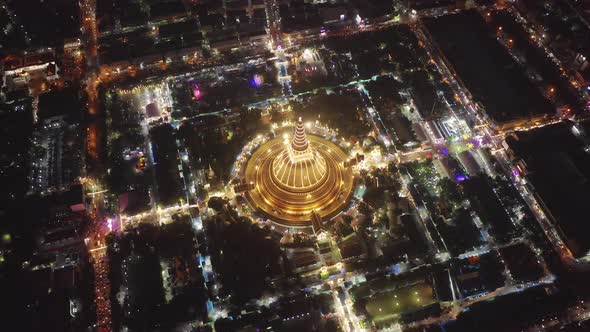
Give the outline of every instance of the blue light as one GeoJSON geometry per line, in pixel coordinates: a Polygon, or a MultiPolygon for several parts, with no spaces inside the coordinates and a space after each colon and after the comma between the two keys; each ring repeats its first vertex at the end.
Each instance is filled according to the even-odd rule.
{"type": "Polygon", "coordinates": [[[455,179],[457,182],[461,182],[467,179],[467,177],[461,173],[456,173],[455,175],[455,179]]]}
{"type": "Polygon", "coordinates": [[[261,75],[255,74],[252,79],[249,80],[249,82],[251,86],[256,88],[260,87],[263,83],[263,78],[261,75]]]}

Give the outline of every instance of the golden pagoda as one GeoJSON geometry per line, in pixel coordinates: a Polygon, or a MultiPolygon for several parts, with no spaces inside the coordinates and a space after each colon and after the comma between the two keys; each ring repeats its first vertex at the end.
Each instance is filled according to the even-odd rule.
{"type": "Polygon", "coordinates": [[[353,171],[344,167],[344,162],[348,157],[337,145],[318,136],[306,134],[304,126],[300,118],[296,125],[291,139],[287,138],[277,138],[269,141],[262,145],[250,158],[245,169],[244,176],[245,182],[253,185],[253,189],[247,192],[246,196],[251,205],[274,221],[286,226],[302,227],[311,226],[312,212],[316,213],[322,220],[326,220],[338,214],[350,199],[353,183],[353,171]]]}

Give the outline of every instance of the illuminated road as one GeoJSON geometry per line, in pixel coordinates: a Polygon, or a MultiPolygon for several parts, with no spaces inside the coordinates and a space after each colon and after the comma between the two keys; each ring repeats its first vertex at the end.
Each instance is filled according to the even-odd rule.
{"type": "Polygon", "coordinates": [[[358,317],[354,314],[353,303],[348,292],[347,288],[341,287],[337,289],[334,287],[334,283],[329,283],[332,287],[331,289],[332,297],[340,323],[345,332],[358,331],[363,331],[360,325],[358,317]]]}
{"type": "Polygon", "coordinates": [[[451,320],[456,320],[464,309],[479,302],[487,301],[499,296],[503,296],[517,292],[521,292],[527,289],[535,287],[545,284],[552,284],[554,280],[553,276],[548,276],[539,281],[523,284],[513,285],[501,287],[493,291],[468,298],[462,300],[458,303],[452,305],[449,310],[445,311],[441,316],[426,319],[408,324],[408,327],[415,327],[436,324],[451,320]]]}
{"type": "Polygon", "coordinates": [[[90,208],[90,224],[88,228],[86,237],[87,247],[92,259],[91,260],[95,275],[95,300],[98,329],[102,332],[111,331],[112,325],[110,298],[109,265],[106,252],[105,239],[106,234],[110,231],[109,225],[113,225],[106,222],[105,208],[104,206],[105,192],[98,183],[92,179],[86,178],[82,180],[86,195],[91,199],[90,208]]]}
{"type": "MultiPolygon", "coordinates": [[[[92,260],[95,276],[95,300],[98,330],[102,332],[112,331],[112,319],[110,301],[110,285],[108,277],[109,271],[108,257],[107,257],[104,237],[109,230],[105,228],[104,195],[98,184],[90,178],[83,182],[86,192],[95,192],[89,196],[92,200],[91,205],[92,210],[90,214],[91,222],[87,235],[88,247],[92,260]]],[[[87,103],[88,113],[92,118],[88,123],[86,138],[86,152],[89,160],[98,161],[100,148],[101,135],[99,123],[93,117],[98,114],[99,105],[97,91],[98,82],[96,72],[98,61],[97,40],[98,34],[95,10],[96,6],[95,0],[83,0],[80,2],[82,42],[87,65],[86,82],[87,103]]]]}
{"type": "Polygon", "coordinates": [[[99,105],[97,87],[99,83],[97,74],[98,60],[98,34],[95,9],[96,7],[96,0],[83,0],[80,2],[81,20],[82,44],[86,61],[86,75],[85,82],[86,86],[85,90],[87,97],[87,107],[88,113],[91,117],[87,128],[86,145],[87,156],[93,161],[97,161],[99,156],[101,136],[102,137],[99,127],[94,118],[99,112],[99,105]]]}
{"type": "Polygon", "coordinates": [[[159,222],[159,224],[164,224],[172,221],[172,216],[181,212],[188,212],[190,207],[199,207],[196,205],[182,204],[184,205],[175,205],[164,208],[159,208],[154,211],[145,212],[130,216],[121,216],[121,220],[124,230],[128,228],[132,228],[138,224],[147,220],[153,220],[159,222]]]}
{"type": "Polygon", "coordinates": [[[376,110],[369,94],[363,84],[358,84],[357,89],[361,96],[363,102],[367,111],[367,116],[370,120],[374,127],[376,133],[386,148],[390,149],[391,147],[395,152],[396,150],[395,146],[392,143],[392,137],[388,129],[384,124],[379,113],[376,110]]]}
{"type": "Polygon", "coordinates": [[[281,22],[279,11],[279,6],[276,0],[264,0],[267,16],[267,25],[271,40],[271,49],[283,49],[284,47],[283,42],[281,22]]]}

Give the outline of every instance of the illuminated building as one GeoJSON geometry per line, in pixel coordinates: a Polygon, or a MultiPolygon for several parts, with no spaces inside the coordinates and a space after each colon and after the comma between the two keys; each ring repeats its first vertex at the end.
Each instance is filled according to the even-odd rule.
{"type": "Polygon", "coordinates": [[[352,169],[343,167],[347,156],[337,145],[318,136],[306,134],[301,118],[296,126],[292,137],[276,138],[265,143],[252,155],[247,164],[244,175],[245,182],[252,184],[252,189],[247,192],[246,196],[251,205],[274,221],[285,226],[302,227],[311,226],[312,211],[323,220],[333,217],[341,211],[351,196],[354,179],[352,169]]]}

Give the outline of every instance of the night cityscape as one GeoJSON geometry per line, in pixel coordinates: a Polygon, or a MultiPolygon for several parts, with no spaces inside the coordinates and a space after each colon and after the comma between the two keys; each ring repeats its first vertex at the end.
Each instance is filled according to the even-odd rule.
{"type": "Polygon", "coordinates": [[[590,332],[590,209],[590,137],[590,0],[0,0],[0,300],[0,331],[114,332],[125,331],[216,332],[292,331],[347,332],[590,332]]]}

